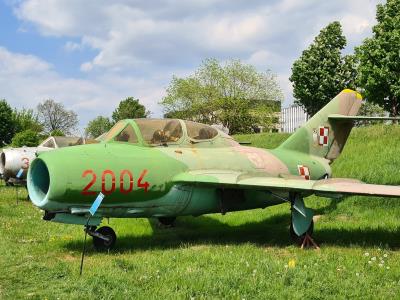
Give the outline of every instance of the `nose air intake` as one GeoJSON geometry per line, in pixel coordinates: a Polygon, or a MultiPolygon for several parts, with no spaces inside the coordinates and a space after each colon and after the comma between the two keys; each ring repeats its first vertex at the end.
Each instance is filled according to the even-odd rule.
{"type": "Polygon", "coordinates": [[[35,205],[40,207],[45,201],[46,198],[49,191],[50,183],[50,178],[48,169],[46,164],[41,158],[37,158],[31,164],[28,176],[29,178],[28,183],[28,187],[29,193],[31,200],[35,205]]]}
{"type": "Polygon", "coordinates": [[[1,152],[0,159],[0,174],[4,174],[6,162],[6,156],[4,152],[1,152]]]}

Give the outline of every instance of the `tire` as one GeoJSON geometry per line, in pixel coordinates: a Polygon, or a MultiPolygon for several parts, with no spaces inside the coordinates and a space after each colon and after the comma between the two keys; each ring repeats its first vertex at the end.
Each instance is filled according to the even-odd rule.
{"type": "Polygon", "coordinates": [[[158,220],[162,225],[167,226],[173,226],[176,219],[176,217],[159,217],[158,220]]]}
{"type": "Polygon", "coordinates": [[[115,246],[116,240],[116,235],[113,229],[107,226],[103,226],[96,230],[96,232],[105,236],[109,238],[109,241],[106,241],[98,237],[93,236],[93,243],[96,250],[101,251],[110,250],[115,246]]]}
{"type": "Polygon", "coordinates": [[[300,236],[297,235],[294,231],[292,222],[291,222],[289,230],[290,232],[290,236],[293,242],[297,244],[297,245],[301,245],[302,244],[305,237],[306,233],[310,236],[312,236],[314,227],[314,221],[311,221],[311,223],[308,229],[307,228],[307,232],[300,236]]]}

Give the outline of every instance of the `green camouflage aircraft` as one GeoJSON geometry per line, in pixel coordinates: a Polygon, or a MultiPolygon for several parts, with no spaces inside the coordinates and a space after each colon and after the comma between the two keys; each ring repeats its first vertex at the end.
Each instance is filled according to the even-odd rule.
{"type": "Polygon", "coordinates": [[[349,195],[369,195],[388,197],[400,197],[400,187],[368,184],[352,179],[342,179],[332,178],[331,164],[341,153],[352,128],[354,119],[380,119],[371,117],[355,117],[361,105],[361,95],[351,90],[344,90],[276,149],[268,150],[239,145],[233,138],[210,126],[188,121],[173,119],[140,119],[119,121],[107,134],[102,143],[66,148],[40,154],[32,163],[28,173],[27,183],[30,198],[35,205],[45,211],[43,219],[56,222],[86,225],[86,232],[92,236],[96,249],[111,249],[116,241],[116,235],[110,227],[101,227],[96,230],[103,218],[157,218],[163,223],[171,223],[178,216],[190,215],[197,216],[210,213],[221,213],[267,207],[285,202],[290,203],[292,215],[290,230],[293,237],[301,241],[313,231],[313,211],[304,205],[303,198],[313,194],[333,198],[349,195]],[[100,192],[105,196],[101,205],[88,222],[89,210],[94,199],[100,192]]]}

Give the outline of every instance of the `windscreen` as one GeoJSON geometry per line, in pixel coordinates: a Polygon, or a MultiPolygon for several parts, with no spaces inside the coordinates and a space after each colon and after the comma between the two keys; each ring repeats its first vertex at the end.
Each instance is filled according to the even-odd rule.
{"type": "Polygon", "coordinates": [[[138,141],[136,134],[131,124],[128,124],[119,134],[115,136],[114,141],[120,142],[133,143],[137,143],[138,141]]]}
{"type": "Polygon", "coordinates": [[[103,139],[104,141],[108,141],[113,138],[113,136],[119,132],[125,127],[126,123],[126,121],[122,121],[124,120],[117,122],[105,135],[103,139]]]}
{"type": "Polygon", "coordinates": [[[78,137],[60,137],[56,136],[58,137],[54,137],[54,139],[56,143],[59,148],[73,146],[78,145],[82,145],[83,143],[83,139],[78,137]]]}
{"type": "Polygon", "coordinates": [[[41,144],[41,146],[51,148],[55,148],[55,144],[52,138],[50,139],[44,143],[41,144]]]}

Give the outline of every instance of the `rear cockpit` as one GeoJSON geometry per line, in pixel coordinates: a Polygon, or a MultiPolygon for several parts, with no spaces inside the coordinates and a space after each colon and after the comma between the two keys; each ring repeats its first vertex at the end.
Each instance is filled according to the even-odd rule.
{"type": "Polygon", "coordinates": [[[139,146],[170,146],[177,145],[181,146],[196,145],[200,147],[228,147],[237,144],[230,136],[211,126],[190,121],[185,121],[177,119],[130,119],[120,121],[111,128],[104,138],[105,143],[111,142],[135,144],[139,146]]]}

